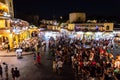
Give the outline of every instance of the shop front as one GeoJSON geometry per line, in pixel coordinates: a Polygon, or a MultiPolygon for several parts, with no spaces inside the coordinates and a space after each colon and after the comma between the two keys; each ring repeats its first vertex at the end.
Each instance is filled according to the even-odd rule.
{"type": "Polygon", "coordinates": [[[99,39],[103,38],[103,32],[95,32],[94,37],[95,40],[99,40],[99,39]]]}
{"type": "Polygon", "coordinates": [[[103,39],[113,39],[114,37],[114,33],[112,32],[103,32],[103,37],[102,35],[103,39]]]}
{"type": "Polygon", "coordinates": [[[84,35],[84,32],[80,31],[81,32],[76,32],[75,37],[78,39],[82,40],[84,35]]]}
{"type": "Polygon", "coordinates": [[[3,50],[1,49],[6,49],[9,44],[11,48],[13,46],[12,43],[12,33],[11,35],[10,30],[0,30],[0,49],[3,50]]]}
{"type": "Polygon", "coordinates": [[[28,32],[29,30],[29,37],[37,37],[39,35],[37,35],[39,31],[37,27],[31,27],[33,28],[29,28],[28,32]]]}
{"type": "Polygon", "coordinates": [[[30,38],[30,33],[28,29],[24,29],[24,31],[22,28],[16,27],[18,28],[13,28],[12,33],[13,37],[12,35],[13,41],[13,48],[18,48],[21,42],[29,38],[30,38]]]}
{"type": "Polygon", "coordinates": [[[94,33],[92,32],[85,32],[84,34],[84,38],[87,40],[91,40],[94,39],[94,33]]]}
{"type": "Polygon", "coordinates": [[[45,40],[50,40],[48,39],[53,38],[55,41],[57,37],[61,36],[60,32],[56,31],[46,31],[44,37],[45,40]]]}

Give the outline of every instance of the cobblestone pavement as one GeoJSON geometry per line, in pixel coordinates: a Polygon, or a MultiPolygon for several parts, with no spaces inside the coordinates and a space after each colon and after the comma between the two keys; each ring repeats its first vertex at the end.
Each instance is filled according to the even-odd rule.
{"type": "Polygon", "coordinates": [[[31,54],[32,55],[23,56],[23,58],[21,59],[17,59],[16,56],[12,57],[0,57],[1,61],[2,62],[6,62],[8,64],[9,70],[9,80],[13,80],[11,79],[11,75],[10,70],[12,66],[16,67],[14,66],[19,67],[17,68],[21,71],[20,72],[21,75],[19,79],[22,80],[74,80],[74,76],[71,70],[71,69],[70,65],[66,64],[65,63],[62,75],[57,75],[57,73],[53,73],[52,70],[52,57],[47,54],[43,54],[42,57],[41,64],[36,64],[36,66],[33,62],[33,55],[31,54]]]}
{"type": "MultiPolygon", "coordinates": [[[[17,59],[15,52],[6,53],[6,51],[2,51],[2,53],[0,50],[0,59],[1,63],[4,62],[6,62],[8,64],[9,70],[9,80],[12,80],[10,70],[13,65],[14,67],[17,66],[20,71],[21,76],[20,76],[19,80],[75,80],[74,77],[74,75],[71,68],[70,64],[65,64],[63,70],[62,75],[58,75],[57,73],[53,73],[52,70],[52,57],[47,53],[43,53],[42,56],[41,64],[34,64],[33,61],[33,54],[30,53],[32,52],[23,52],[23,56],[24,54],[23,58],[19,59],[17,59]]],[[[118,54],[120,54],[120,46],[116,47],[115,46],[113,50],[112,51],[113,55],[116,56],[118,54]]]]}

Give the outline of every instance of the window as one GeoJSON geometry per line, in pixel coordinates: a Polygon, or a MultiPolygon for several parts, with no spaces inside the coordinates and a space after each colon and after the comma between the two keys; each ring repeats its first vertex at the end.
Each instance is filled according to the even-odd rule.
{"type": "Polygon", "coordinates": [[[106,30],[109,30],[109,26],[106,26],[106,30]]]}
{"type": "Polygon", "coordinates": [[[10,1],[10,7],[12,7],[12,3],[10,1]]]}

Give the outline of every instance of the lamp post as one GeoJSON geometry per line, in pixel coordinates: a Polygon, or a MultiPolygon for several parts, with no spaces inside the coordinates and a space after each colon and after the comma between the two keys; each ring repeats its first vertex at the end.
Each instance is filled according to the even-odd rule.
{"type": "Polygon", "coordinates": [[[61,21],[63,18],[61,15],[60,17],[61,21]]]}

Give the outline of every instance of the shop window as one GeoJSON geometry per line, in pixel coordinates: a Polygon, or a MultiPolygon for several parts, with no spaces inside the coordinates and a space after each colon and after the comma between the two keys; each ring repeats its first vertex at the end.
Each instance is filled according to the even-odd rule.
{"type": "Polygon", "coordinates": [[[12,7],[12,3],[10,1],[10,7],[12,7]]]}

